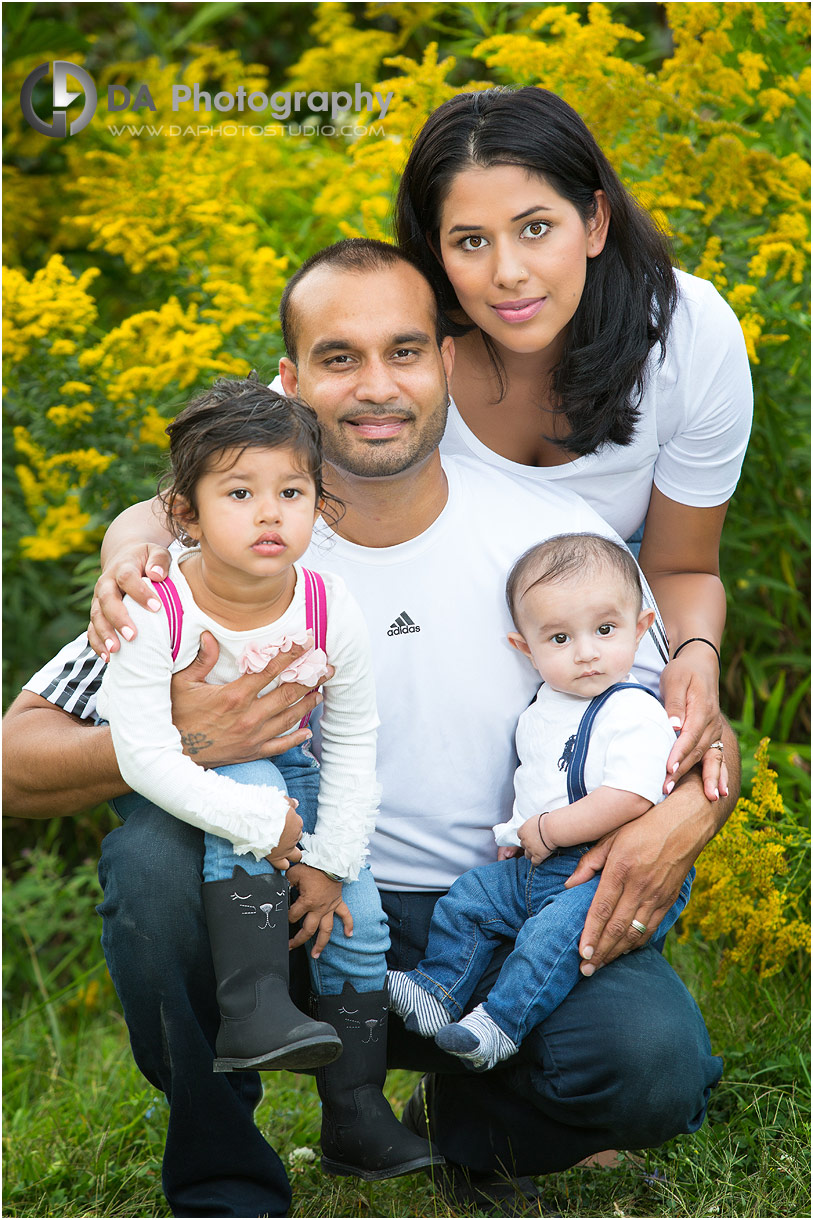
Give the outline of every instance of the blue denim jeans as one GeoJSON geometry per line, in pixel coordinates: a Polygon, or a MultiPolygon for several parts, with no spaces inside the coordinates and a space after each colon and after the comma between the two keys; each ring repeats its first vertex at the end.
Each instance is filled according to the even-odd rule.
{"type": "MultiPolygon", "coordinates": [[[[319,784],[319,767],[317,761],[300,746],[291,748],[272,762],[268,759],[216,768],[219,773],[229,777],[235,782],[250,785],[275,787],[295,798],[299,803],[298,811],[303,820],[304,828],[312,832],[316,818],[319,784]]],[[[273,871],[267,859],[256,860],[252,854],[238,855],[228,840],[207,832],[204,837],[204,855],[203,878],[205,882],[232,879],[234,866],[238,865],[252,876],[273,871]]]]}
{"type": "MultiPolygon", "coordinates": [[[[432,1137],[448,1159],[478,1170],[508,1170],[521,1174],[543,1174],[564,1169],[606,1148],[637,1149],[657,1146],[676,1135],[696,1131],[704,1120],[709,1094],[722,1075],[722,1060],[712,1054],[707,1031],[696,1003],[658,950],[652,944],[621,957],[581,982],[545,1020],[529,1032],[517,1055],[487,1073],[472,1073],[460,1060],[441,1051],[433,1041],[405,1031],[400,1019],[390,1014],[388,1065],[435,1073],[432,1137]]],[[[441,893],[381,892],[390,927],[389,969],[412,970],[425,955],[432,913],[441,893]]],[[[469,1009],[486,999],[512,946],[505,940],[496,950],[468,1005],[469,1009]]]]}
{"type": "Polygon", "coordinates": [[[107,964],[127,1022],[134,1058],[143,1075],[168,1098],[169,1116],[162,1176],[163,1190],[175,1217],[287,1216],[292,1196],[281,1160],[254,1125],[253,1112],[263,1092],[257,1072],[213,1073],[212,1064],[220,1017],[215,996],[215,980],[201,898],[203,834],[135,795],[119,798],[114,805],[127,819],[105,837],[98,871],[105,897],[97,909],[103,920],[102,943],[107,964]]]}
{"type": "MultiPolygon", "coordinates": [[[[435,906],[425,958],[408,976],[441,1002],[454,1022],[461,1018],[501,939],[506,938],[515,942],[484,1005],[486,1013],[518,1045],[531,1029],[545,1020],[581,980],[578,946],[588,910],[599,883],[599,876],[571,889],[563,888],[588,846],[559,849],[538,867],[522,856],[470,870],[461,876],[435,906]]],[[[654,939],[661,942],[686,906],[694,873],[693,869],[676,901],[659,926],[654,939]]]]}
{"type": "MultiPolygon", "coordinates": [[[[201,898],[205,835],[134,793],[111,802],[124,823],[104,838],[98,873],[105,897],[96,909],[103,919],[102,948],[127,1024],[136,1065],[153,1086],[163,1091],[169,1104],[169,1120],[161,1183],[173,1214],[180,1217],[287,1216],[292,1196],[285,1169],[254,1123],[253,1112],[263,1093],[257,1072],[212,1073],[212,1064],[220,1021],[210,949],[201,898]]],[[[345,885],[342,893],[356,921],[353,938],[345,938],[340,920],[335,921],[333,938],[317,963],[303,949],[292,955],[292,974],[300,983],[299,1007],[307,1008],[308,970],[314,990],[324,994],[339,993],[345,978],[355,979],[358,990],[379,990],[384,984],[388,928],[370,871],[364,868],[358,882],[345,885]]],[[[286,769],[288,790],[315,819],[315,801],[309,799],[319,769],[306,753],[286,769]]],[[[271,762],[224,768],[238,783],[279,783],[279,775],[271,762]]]]}

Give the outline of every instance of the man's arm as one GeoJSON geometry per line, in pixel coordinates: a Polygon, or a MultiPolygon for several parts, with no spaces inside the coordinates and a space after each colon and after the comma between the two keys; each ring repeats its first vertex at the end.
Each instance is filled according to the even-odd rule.
{"type": "Polygon", "coordinates": [[[583,856],[567,885],[585,882],[601,870],[599,884],[585,922],[579,948],[583,958],[582,973],[589,975],[621,954],[645,944],[675,900],[686,875],[708,842],[718,833],[733,810],[740,792],[740,763],[738,743],[729,725],[725,721],[722,736],[729,777],[728,794],[710,802],[704,794],[702,776],[698,768],[686,775],[669,797],[639,818],[607,836],[583,856]],[[633,918],[646,926],[646,934],[638,933],[632,926],[633,918]]]}
{"type": "MultiPolygon", "coordinates": [[[[219,657],[215,638],[204,631],[198,658],[172,678],[173,721],[181,735],[185,750],[200,766],[211,767],[277,755],[311,737],[310,729],[294,727],[322,701],[322,695],[296,683],[285,683],[258,699],[258,692],[305,651],[299,644],[272,660],[261,674],[246,674],[225,685],[211,685],[204,680],[219,657]]],[[[17,817],[44,818],[75,814],[130,790],[120,776],[109,728],[84,722],[32,692],[23,690],[4,717],[4,813],[17,817]]]]}
{"type": "Polygon", "coordinates": [[[3,802],[5,815],[39,819],[72,815],[130,791],[120,776],[109,729],[79,719],[32,692],[22,691],[3,718],[3,802]]]}

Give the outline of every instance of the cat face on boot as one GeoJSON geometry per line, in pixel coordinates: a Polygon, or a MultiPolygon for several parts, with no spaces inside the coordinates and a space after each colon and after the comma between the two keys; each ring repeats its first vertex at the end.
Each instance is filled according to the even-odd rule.
{"type": "Polygon", "coordinates": [[[369,1016],[362,1018],[358,1008],[353,1008],[351,1002],[345,1001],[339,1011],[339,1016],[343,1019],[342,1030],[343,1041],[347,1040],[348,1035],[357,1035],[357,1041],[362,1045],[378,1042],[385,1030],[388,1008],[386,1004],[382,1004],[380,1016],[369,1016]]]}
{"type": "Polygon", "coordinates": [[[244,878],[240,879],[240,884],[230,895],[231,902],[239,904],[238,910],[241,915],[252,916],[260,916],[262,921],[257,926],[260,930],[275,929],[279,913],[284,911],[284,919],[287,924],[287,888],[279,890],[275,884],[264,884],[259,895],[255,894],[255,884],[260,878],[253,878],[244,873],[244,878]]]}

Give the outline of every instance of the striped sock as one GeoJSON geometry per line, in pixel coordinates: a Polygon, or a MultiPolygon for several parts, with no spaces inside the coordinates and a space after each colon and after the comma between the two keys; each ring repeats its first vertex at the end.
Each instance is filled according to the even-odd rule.
{"type": "Polygon", "coordinates": [[[499,1062],[517,1053],[519,1048],[485,1011],[483,1005],[479,1005],[458,1023],[451,1024],[438,1031],[435,1041],[442,1049],[470,1062],[475,1069],[484,1070],[492,1068],[499,1062]]]}
{"type": "Polygon", "coordinates": [[[395,971],[387,973],[387,982],[389,993],[389,1008],[403,1018],[406,1028],[425,1037],[433,1036],[452,1020],[439,1000],[418,984],[410,973],[395,971]]]}

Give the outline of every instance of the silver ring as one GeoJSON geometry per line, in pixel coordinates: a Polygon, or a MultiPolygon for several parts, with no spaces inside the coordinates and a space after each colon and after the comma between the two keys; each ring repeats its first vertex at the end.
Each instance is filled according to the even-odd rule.
{"type": "Polygon", "coordinates": [[[646,925],[645,925],[637,919],[633,919],[630,926],[642,935],[646,933],[647,929],[646,925]]]}
{"type": "Polygon", "coordinates": [[[717,749],[722,753],[724,749],[724,743],[722,739],[716,741],[711,743],[709,747],[711,749],[717,749]]]}

